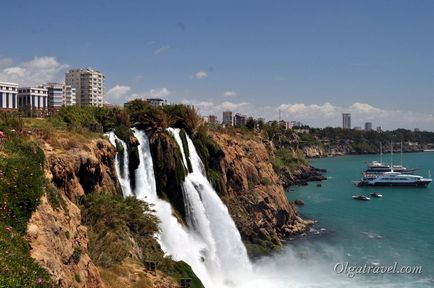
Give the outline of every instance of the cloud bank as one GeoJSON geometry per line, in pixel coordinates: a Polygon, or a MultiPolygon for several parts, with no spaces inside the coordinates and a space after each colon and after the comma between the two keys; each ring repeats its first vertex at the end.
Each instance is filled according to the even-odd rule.
{"type": "Polygon", "coordinates": [[[65,71],[70,65],[60,63],[54,56],[44,56],[42,57],[34,57],[32,60],[16,64],[14,64],[13,60],[9,58],[4,58],[0,59],[0,78],[2,81],[15,82],[22,86],[31,86],[44,84],[44,83],[56,81],[56,82],[63,81],[65,71]]]}

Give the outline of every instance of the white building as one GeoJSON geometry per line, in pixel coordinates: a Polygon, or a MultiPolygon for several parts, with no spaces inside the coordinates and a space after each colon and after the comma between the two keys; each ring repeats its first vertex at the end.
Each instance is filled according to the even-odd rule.
{"type": "Polygon", "coordinates": [[[79,69],[73,69],[68,71],[65,75],[65,84],[70,86],[76,90],[76,102],[78,105],[89,106],[97,106],[102,107],[104,103],[104,84],[105,76],[100,72],[96,70],[89,68],[85,69],[81,68],[79,69]]]}
{"type": "Polygon", "coordinates": [[[64,97],[63,95],[64,106],[69,106],[76,105],[76,89],[70,86],[65,84],[64,87],[64,97]]]}
{"type": "Polygon", "coordinates": [[[20,110],[25,112],[28,111],[30,112],[32,116],[42,116],[48,109],[48,92],[46,88],[40,87],[19,87],[18,90],[18,106],[20,110]]]}
{"type": "Polygon", "coordinates": [[[153,106],[156,107],[162,106],[167,104],[167,100],[160,98],[149,98],[145,100],[153,106]]]}
{"type": "Polygon", "coordinates": [[[17,92],[18,94],[18,84],[14,83],[2,82],[0,82],[0,111],[14,111],[18,109],[17,92]]]}
{"type": "Polygon", "coordinates": [[[59,109],[63,106],[70,106],[76,104],[76,97],[75,88],[73,88],[69,85],[58,83],[46,83],[43,87],[47,89],[48,93],[48,108],[50,111],[59,109]]]}

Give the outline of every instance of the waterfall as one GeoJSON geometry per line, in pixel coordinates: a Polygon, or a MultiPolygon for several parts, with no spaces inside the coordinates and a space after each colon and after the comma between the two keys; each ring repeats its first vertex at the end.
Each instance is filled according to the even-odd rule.
{"type": "Polygon", "coordinates": [[[124,197],[131,196],[132,194],[128,166],[128,151],[126,143],[122,140],[117,137],[114,132],[110,132],[105,134],[108,138],[111,143],[114,147],[117,147],[116,142],[117,140],[122,146],[124,152],[122,166],[119,159],[120,155],[116,152],[115,161],[115,167],[119,182],[121,186],[124,197]]]}
{"type": "Polygon", "coordinates": [[[208,270],[203,261],[205,256],[206,245],[195,233],[191,233],[183,225],[179,223],[178,219],[173,215],[171,205],[167,202],[158,198],[156,188],[152,157],[150,151],[148,136],[142,131],[134,129],[134,134],[139,142],[139,150],[140,164],[136,171],[136,185],[135,194],[138,199],[145,201],[153,205],[156,212],[156,216],[160,219],[160,231],[158,239],[163,250],[175,260],[183,260],[191,266],[195,273],[201,280],[206,287],[213,287],[213,282],[208,270]]]}
{"type": "Polygon", "coordinates": [[[187,220],[190,228],[196,232],[207,245],[207,254],[205,261],[210,272],[217,279],[226,282],[230,282],[236,285],[240,273],[245,273],[251,270],[251,265],[245,248],[241,240],[240,234],[226,207],[219,197],[206,177],[204,166],[199,156],[191,139],[186,134],[186,138],[188,147],[183,147],[179,129],[169,128],[169,132],[173,135],[180,148],[185,168],[187,164],[186,148],[188,148],[192,171],[186,177],[183,187],[184,199],[187,212],[187,220]]]}
{"type": "MultiPolygon", "coordinates": [[[[156,187],[152,158],[148,138],[145,132],[134,129],[134,134],[139,143],[138,149],[140,161],[139,166],[136,170],[136,187],[133,192],[136,197],[153,205],[156,215],[160,220],[160,233],[156,236],[164,252],[177,261],[182,260],[189,264],[195,273],[207,288],[233,287],[241,287],[243,283],[239,281],[241,275],[251,271],[251,266],[239,233],[227,209],[206,178],[206,173],[203,165],[190,138],[187,136],[189,159],[192,165],[192,172],[188,174],[182,186],[187,216],[187,227],[181,224],[173,214],[171,204],[158,197],[156,187]]],[[[119,155],[115,157],[116,170],[123,192],[124,196],[133,195],[128,176],[128,154],[124,153],[122,170],[119,155]]],[[[187,160],[178,129],[169,129],[170,133],[174,136],[182,154],[183,164],[187,168],[187,160]]],[[[116,139],[126,150],[126,144],[112,132],[107,134],[111,143],[116,146],[116,139]]]]}

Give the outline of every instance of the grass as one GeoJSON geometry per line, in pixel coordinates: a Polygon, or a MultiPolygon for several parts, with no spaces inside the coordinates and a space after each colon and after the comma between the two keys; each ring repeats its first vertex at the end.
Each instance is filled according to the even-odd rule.
{"type": "Polygon", "coordinates": [[[22,234],[4,223],[0,222],[0,287],[16,288],[27,287],[51,287],[50,277],[47,271],[38,265],[29,255],[29,248],[27,243],[22,236],[22,234]]]}

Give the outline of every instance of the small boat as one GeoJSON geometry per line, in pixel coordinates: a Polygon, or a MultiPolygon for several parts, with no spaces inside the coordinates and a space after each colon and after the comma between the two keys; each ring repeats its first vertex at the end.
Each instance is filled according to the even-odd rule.
{"type": "Polygon", "coordinates": [[[371,195],[371,196],[375,198],[381,198],[384,196],[381,194],[376,193],[378,192],[374,192],[369,194],[371,195]]]}
{"type": "Polygon", "coordinates": [[[370,198],[364,195],[356,195],[351,197],[356,200],[362,200],[366,201],[370,200],[370,198]]]}
{"type": "Polygon", "coordinates": [[[320,183],[319,183],[315,186],[320,187],[323,185],[320,183]]]}

